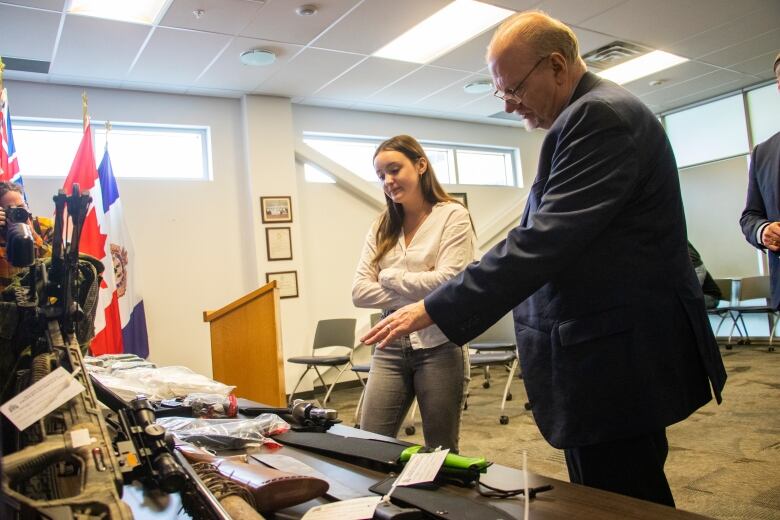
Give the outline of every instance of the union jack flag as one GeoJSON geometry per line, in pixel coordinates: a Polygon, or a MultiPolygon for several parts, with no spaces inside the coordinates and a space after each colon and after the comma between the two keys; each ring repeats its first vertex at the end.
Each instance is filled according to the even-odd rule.
{"type": "Polygon", "coordinates": [[[11,122],[10,111],[8,102],[7,89],[3,88],[0,94],[0,181],[11,181],[22,185],[22,181],[13,136],[11,122]]]}

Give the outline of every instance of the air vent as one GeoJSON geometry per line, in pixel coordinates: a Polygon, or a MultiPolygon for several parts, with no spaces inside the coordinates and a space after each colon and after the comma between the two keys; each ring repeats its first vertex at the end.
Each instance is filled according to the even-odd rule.
{"type": "Polygon", "coordinates": [[[589,68],[599,71],[609,68],[649,52],[653,50],[637,44],[629,43],[621,41],[615,41],[583,55],[583,59],[589,68]]]}
{"type": "Polygon", "coordinates": [[[16,71],[41,73],[45,74],[49,72],[50,62],[46,61],[25,59],[20,58],[2,57],[3,62],[5,65],[5,70],[10,71],[16,71]]]}

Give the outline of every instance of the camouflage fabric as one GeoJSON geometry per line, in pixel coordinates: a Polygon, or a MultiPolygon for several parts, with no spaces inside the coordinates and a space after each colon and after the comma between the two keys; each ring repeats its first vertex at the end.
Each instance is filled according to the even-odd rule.
{"type": "MultiPolygon", "coordinates": [[[[52,249],[51,246],[53,234],[53,223],[52,219],[41,217],[35,217],[32,221],[32,229],[36,252],[36,257],[40,259],[50,257],[52,249]]],[[[11,282],[14,276],[27,271],[26,267],[21,268],[15,267],[8,262],[5,243],[5,236],[3,235],[0,239],[0,290],[5,289],[11,282]]]]}

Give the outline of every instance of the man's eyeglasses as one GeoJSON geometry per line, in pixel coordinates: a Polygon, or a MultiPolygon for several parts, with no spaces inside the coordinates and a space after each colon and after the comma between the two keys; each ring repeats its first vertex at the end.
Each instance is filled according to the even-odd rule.
{"type": "Polygon", "coordinates": [[[520,95],[521,89],[531,75],[542,62],[550,56],[548,55],[539,59],[536,63],[517,85],[515,88],[505,90],[507,91],[496,90],[493,95],[498,98],[507,103],[516,104],[520,104],[520,95]]]}

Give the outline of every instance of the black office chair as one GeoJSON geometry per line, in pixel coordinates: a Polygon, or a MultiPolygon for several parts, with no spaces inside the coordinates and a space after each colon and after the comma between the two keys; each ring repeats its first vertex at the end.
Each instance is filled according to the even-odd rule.
{"type": "Polygon", "coordinates": [[[336,319],[320,320],[317,325],[312,350],[312,355],[289,358],[287,362],[306,365],[306,369],[301,375],[290,395],[289,403],[293,402],[294,395],[301,382],[310,369],[314,369],[324,387],[328,388],[322,405],[326,404],[334,387],[347,367],[352,365],[352,355],[355,345],[355,333],[356,319],[351,318],[347,319],[336,319]],[[319,369],[319,367],[340,367],[337,375],[330,387],[325,382],[319,369]],[[330,347],[343,347],[347,349],[349,354],[316,356],[316,350],[330,347]]]}
{"type": "MultiPolygon", "coordinates": [[[[510,391],[510,386],[518,366],[514,325],[512,314],[508,313],[469,344],[469,349],[475,353],[469,355],[471,368],[482,368],[484,376],[482,388],[489,388],[491,384],[490,366],[504,366],[509,373],[502,397],[501,407],[500,424],[508,424],[510,418],[504,413],[506,402],[512,400],[512,395],[510,391]]],[[[468,409],[468,400],[463,408],[468,409]]]]}
{"type": "Polygon", "coordinates": [[[726,348],[730,350],[735,329],[740,338],[739,343],[743,343],[748,331],[743,332],[735,315],[732,311],[731,300],[732,302],[732,279],[714,279],[719,288],[721,293],[721,301],[717,308],[707,309],[707,313],[720,319],[715,329],[714,334],[717,340],[720,329],[727,320],[731,321],[732,325],[726,341],[726,348]]]}

